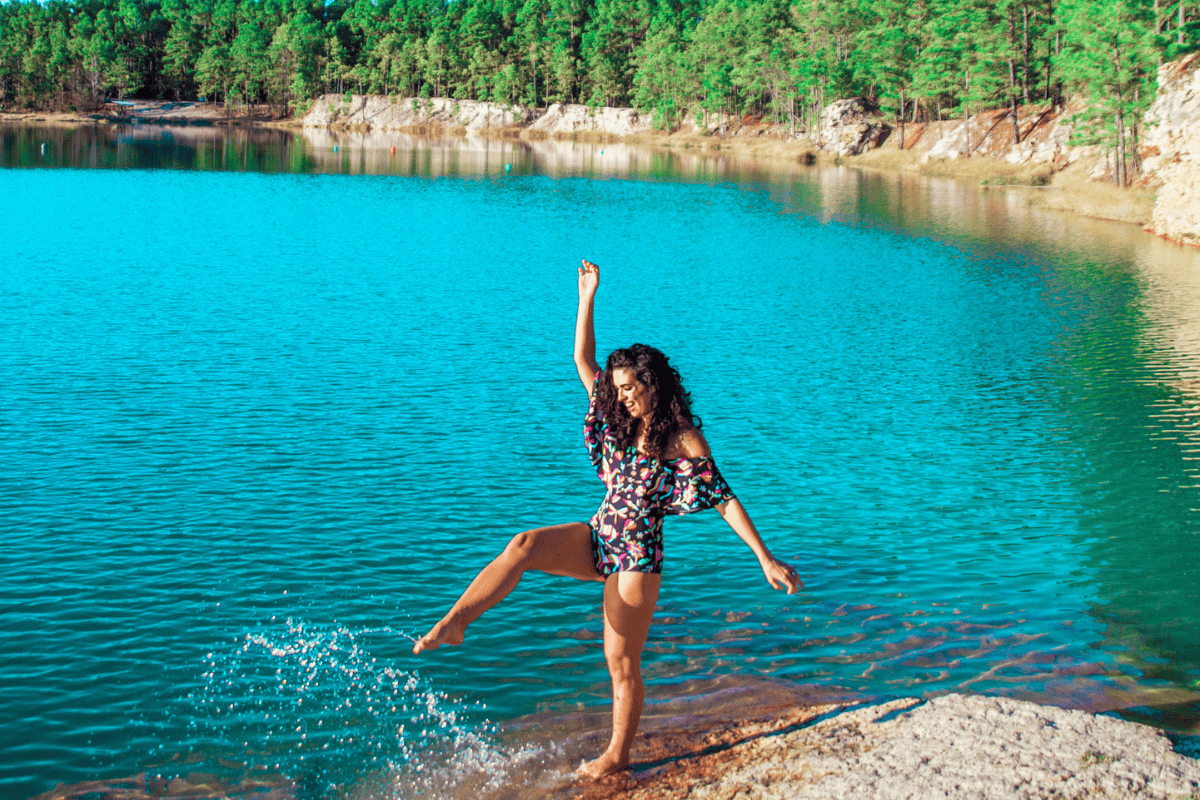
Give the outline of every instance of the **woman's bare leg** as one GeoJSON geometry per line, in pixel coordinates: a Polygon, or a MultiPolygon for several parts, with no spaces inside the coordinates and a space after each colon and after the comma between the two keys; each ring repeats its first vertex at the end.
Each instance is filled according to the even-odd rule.
{"type": "Polygon", "coordinates": [[[592,558],[590,527],[583,522],[534,529],[517,534],[500,554],[480,572],[445,616],[414,644],[413,653],[436,648],[443,644],[455,645],[463,643],[465,628],[487,610],[498,603],[514,589],[525,571],[532,569],[584,580],[601,580],[592,558]]]}
{"type": "Polygon", "coordinates": [[[579,775],[596,779],[626,769],[629,765],[630,749],[637,730],[644,703],[644,686],[641,673],[641,655],[646,640],[661,584],[661,574],[625,572],[613,574],[605,583],[604,598],[604,641],[605,655],[613,686],[612,736],[609,747],[603,755],[579,768],[579,775]]]}

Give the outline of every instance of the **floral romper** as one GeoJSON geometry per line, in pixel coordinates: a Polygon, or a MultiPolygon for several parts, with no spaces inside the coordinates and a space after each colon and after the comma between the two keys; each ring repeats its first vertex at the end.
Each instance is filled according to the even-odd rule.
{"type": "Polygon", "coordinates": [[[735,498],[711,457],[683,458],[663,461],[641,454],[632,446],[620,451],[608,434],[608,426],[598,406],[598,385],[603,375],[598,373],[584,427],[585,444],[599,477],[607,487],[605,499],[589,523],[594,563],[599,573],[606,577],[616,572],[661,573],[663,560],[662,518],[666,514],[682,515],[710,508],[735,498]]]}

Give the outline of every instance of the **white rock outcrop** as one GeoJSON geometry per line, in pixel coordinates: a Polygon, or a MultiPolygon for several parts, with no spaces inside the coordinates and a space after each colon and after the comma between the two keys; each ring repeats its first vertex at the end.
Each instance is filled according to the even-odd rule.
{"type": "Polygon", "coordinates": [[[326,94],[316,100],[302,121],[303,127],[362,126],[378,130],[401,129],[430,124],[461,127],[471,131],[527,124],[536,116],[535,110],[524,107],[466,100],[459,101],[445,98],[418,99],[410,98],[392,98],[376,95],[352,95],[326,94]]]}
{"type": "Polygon", "coordinates": [[[1176,243],[1200,245],[1200,53],[1195,53],[1160,67],[1158,77],[1159,87],[1155,102],[1145,116],[1146,128],[1143,140],[1143,168],[1147,179],[1160,183],[1151,222],[1146,228],[1176,243]]]}
{"type": "Polygon", "coordinates": [[[597,132],[620,136],[653,131],[652,117],[640,115],[636,109],[607,107],[591,108],[585,105],[554,103],[530,125],[528,129],[550,133],[597,132]]]}
{"type": "Polygon", "coordinates": [[[820,149],[840,156],[857,155],[882,143],[891,131],[891,126],[870,115],[865,103],[860,97],[834,101],[823,110],[820,130],[812,137],[815,145],[820,149]]]}

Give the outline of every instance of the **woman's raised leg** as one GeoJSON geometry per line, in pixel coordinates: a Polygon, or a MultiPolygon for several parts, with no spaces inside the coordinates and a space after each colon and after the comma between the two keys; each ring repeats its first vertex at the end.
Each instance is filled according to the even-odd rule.
{"type": "Polygon", "coordinates": [[[641,654],[646,641],[661,582],[661,574],[622,572],[611,575],[604,585],[604,650],[613,688],[612,736],[609,747],[603,755],[579,768],[579,774],[591,778],[598,778],[626,769],[629,765],[630,749],[637,730],[644,704],[644,685],[641,673],[641,654]]]}
{"type": "Polygon", "coordinates": [[[498,603],[514,589],[524,572],[531,569],[586,580],[601,580],[592,558],[590,527],[584,523],[572,523],[524,531],[514,536],[503,551],[480,572],[446,615],[414,644],[413,652],[418,653],[445,644],[454,645],[463,643],[465,628],[487,610],[498,603]]]}

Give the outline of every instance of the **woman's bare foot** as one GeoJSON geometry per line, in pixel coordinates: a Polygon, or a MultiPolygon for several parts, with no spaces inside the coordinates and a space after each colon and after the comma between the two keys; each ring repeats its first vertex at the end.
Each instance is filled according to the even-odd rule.
{"type": "Polygon", "coordinates": [[[629,768],[628,758],[622,759],[618,756],[606,751],[601,757],[580,766],[575,773],[582,777],[597,780],[625,770],[629,768]]]}
{"type": "Polygon", "coordinates": [[[417,640],[413,648],[413,653],[418,654],[423,651],[435,649],[444,644],[449,645],[459,645],[463,643],[465,626],[448,616],[437,623],[424,636],[417,640]]]}

